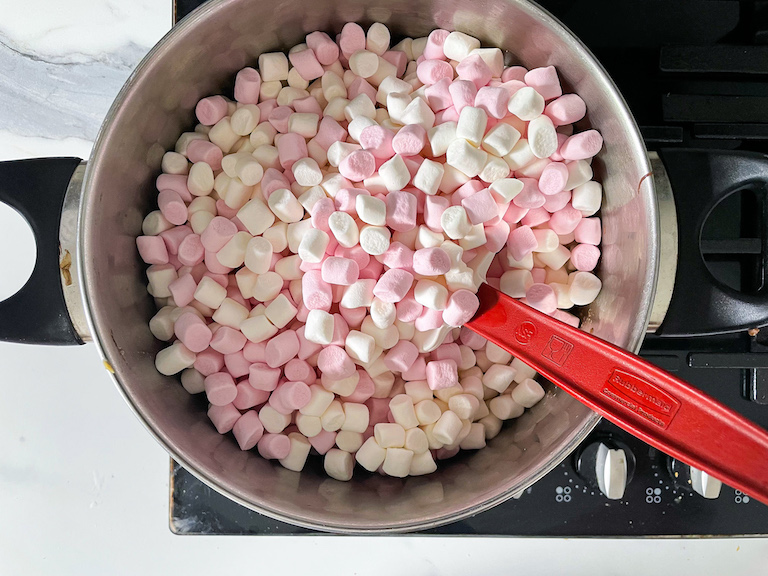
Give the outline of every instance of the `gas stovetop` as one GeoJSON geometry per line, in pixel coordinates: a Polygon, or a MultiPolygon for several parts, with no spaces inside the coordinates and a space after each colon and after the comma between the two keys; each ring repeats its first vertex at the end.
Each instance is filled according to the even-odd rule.
{"type": "MultiPolygon", "coordinates": [[[[538,2],[558,17],[585,42],[614,78],[639,124],[649,150],[684,148],[734,150],[768,153],[768,1],[659,0],[543,0],[538,2]]],[[[548,536],[659,536],[768,535],[768,507],[731,488],[694,490],[689,469],[603,420],[576,453],[519,497],[474,517],[429,531],[436,534],[548,536]],[[595,449],[601,442],[626,452],[629,464],[626,489],[621,500],[608,500],[599,489],[594,470],[595,449]]],[[[768,327],[755,326],[750,330],[726,335],[699,337],[648,335],[640,355],[698,387],[761,426],[768,428],[768,327]]],[[[717,281],[748,295],[766,297],[768,259],[768,188],[758,182],[725,198],[705,219],[697,249],[680,258],[703,259],[709,274],[717,281]]],[[[177,534],[308,534],[313,532],[278,522],[242,507],[210,489],[173,461],[171,469],[170,526],[177,534]]],[[[203,2],[198,0],[176,0],[174,14],[177,21],[203,2]]],[[[684,194],[697,194],[694,186],[673,189],[678,203],[684,194]]],[[[692,293],[699,287],[688,284],[682,294],[692,293]]]]}

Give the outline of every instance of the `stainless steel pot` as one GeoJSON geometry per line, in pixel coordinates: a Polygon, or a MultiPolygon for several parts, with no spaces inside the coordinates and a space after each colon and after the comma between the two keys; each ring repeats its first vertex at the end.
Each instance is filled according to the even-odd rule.
{"type": "MultiPolygon", "coordinates": [[[[273,5],[253,0],[212,0],[177,25],[143,60],[117,97],[103,125],[86,169],[75,159],[17,162],[3,168],[14,173],[0,188],[0,200],[17,207],[33,225],[38,239],[38,263],[27,287],[0,305],[3,340],[71,344],[93,339],[122,394],[148,429],[176,460],[210,486],[239,503],[277,519],[312,528],[342,532],[380,532],[425,529],[476,514],[522,492],[562,461],[594,428],[599,416],[551,385],[544,400],[477,453],[441,464],[436,474],[402,480],[374,475],[358,475],[349,484],[329,479],[317,466],[296,474],[239,449],[231,438],[220,436],[208,421],[202,401],[187,394],[174,378],[162,377],[152,364],[160,346],[147,328],[155,306],[146,291],[144,269],[134,246],[144,214],[153,209],[156,192],[153,185],[163,153],[191,123],[195,102],[206,94],[231,91],[234,74],[264,51],[285,49],[301,41],[306,33],[318,29],[337,32],[345,21],[384,21],[396,35],[423,36],[436,27],[461,30],[512,52],[525,67],[556,65],[567,91],[578,92],[588,104],[588,115],[580,124],[600,130],[606,146],[593,163],[595,175],[604,185],[602,294],[584,315],[584,329],[633,352],[639,348],[648,323],[657,281],[660,245],[659,218],[651,166],[637,127],[616,87],[585,47],[546,11],[524,0],[391,0],[384,2],[346,0],[284,1],[276,11],[273,5]],[[32,332],[20,322],[33,314],[32,332]],[[54,232],[62,205],[61,227],[54,232]]],[[[661,310],[668,304],[674,275],[674,217],[668,243],[671,256],[661,310]]]]}

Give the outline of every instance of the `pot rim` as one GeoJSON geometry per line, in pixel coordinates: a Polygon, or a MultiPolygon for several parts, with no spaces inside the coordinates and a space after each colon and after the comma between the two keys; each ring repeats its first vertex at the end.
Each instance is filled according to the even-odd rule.
{"type": "MultiPolygon", "coordinates": [[[[277,520],[313,530],[350,534],[395,533],[429,529],[461,520],[487,510],[511,498],[518,496],[565,460],[596,426],[602,417],[593,411],[557,452],[550,454],[549,460],[520,485],[508,488],[476,505],[421,521],[395,523],[384,526],[323,523],[308,516],[289,515],[270,507],[268,502],[251,502],[235,487],[214,478],[193,463],[194,457],[188,457],[178,451],[160,428],[150,423],[137,406],[116,372],[108,370],[120,393],[143,425],[169,455],[203,483],[241,505],[277,520]]],[[[637,194],[649,196],[648,208],[649,240],[646,257],[653,281],[641,296],[640,309],[646,312],[632,325],[627,349],[636,353],[641,346],[649,320],[659,272],[659,216],[650,163],[639,129],[622,95],[604,68],[582,41],[548,11],[530,0],[507,0],[535,19],[558,31],[567,48],[580,54],[591,70],[595,79],[610,96],[617,101],[622,123],[632,129],[627,135],[645,175],[638,185],[637,194]]],[[[108,329],[100,327],[100,319],[93,312],[94,295],[87,280],[89,264],[87,240],[83,223],[87,221],[86,209],[91,193],[91,184],[98,169],[100,151],[108,146],[112,124],[122,103],[133,89],[152,60],[162,57],[169,50],[176,39],[185,36],[229,0],[209,0],[178,23],[155,44],[130,75],[113,102],[97,135],[91,156],[86,168],[78,214],[79,226],[77,248],[78,274],[89,328],[98,351],[106,365],[113,366],[108,351],[108,329]]]]}

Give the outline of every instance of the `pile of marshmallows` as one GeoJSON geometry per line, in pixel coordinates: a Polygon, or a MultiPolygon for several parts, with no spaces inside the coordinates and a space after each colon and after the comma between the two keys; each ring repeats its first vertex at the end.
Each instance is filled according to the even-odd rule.
{"type": "Polygon", "coordinates": [[[602,285],[592,271],[599,260],[601,185],[592,180],[591,159],[602,147],[602,137],[594,129],[574,134],[571,124],[585,117],[585,103],[577,94],[563,94],[555,68],[504,67],[504,54],[463,33],[436,29],[427,38],[405,39],[391,48],[388,28],[377,22],[366,31],[349,22],[335,39],[316,31],[287,53],[262,53],[255,68],[245,68],[236,75],[233,101],[221,96],[204,97],[195,107],[199,124],[164,155],[157,183],[159,209],[146,216],[136,245],[148,268],[149,291],[161,308],[149,325],[156,338],[173,343],[156,355],[156,368],[165,375],[180,373],[182,384],[189,393],[207,393],[208,415],[220,434],[232,431],[242,450],[252,449],[292,470],[301,471],[311,450],[324,456],[324,468],[333,479],[350,480],[356,462],[364,469],[398,477],[434,472],[437,460],[482,447],[499,432],[503,420],[516,418],[545,395],[532,369],[463,327],[478,309],[477,288],[484,281],[544,312],[578,327],[579,320],[564,310],[593,301],[602,285]]]}

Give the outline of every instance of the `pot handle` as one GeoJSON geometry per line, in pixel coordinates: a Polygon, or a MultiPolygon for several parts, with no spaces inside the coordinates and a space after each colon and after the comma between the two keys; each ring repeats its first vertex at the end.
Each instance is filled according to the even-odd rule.
{"type": "Polygon", "coordinates": [[[81,160],[77,158],[41,158],[0,163],[0,201],[12,207],[22,215],[31,227],[36,241],[36,262],[29,280],[19,291],[0,303],[0,341],[34,344],[61,345],[83,344],[72,323],[65,301],[62,283],[59,258],[59,233],[62,208],[71,177],[81,160]]]}
{"type": "MultiPolygon", "coordinates": [[[[667,312],[657,334],[664,336],[691,336],[730,333],[768,325],[768,285],[763,286],[757,294],[744,294],[717,281],[710,273],[704,260],[700,244],[703,227],[711,212],[719,202],[731,194],[743,189],[756,188],[768,190],[768,156],[754,152],[671,148],[658,151],[667,173],[674,196],[678,222],[678,259],[674,290],[667,312]]],[[[768,269],[768,230],[764,229],[761,248],[764,268],[768,269]]]]}

